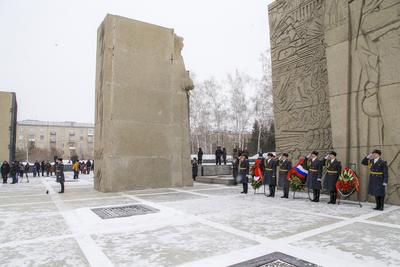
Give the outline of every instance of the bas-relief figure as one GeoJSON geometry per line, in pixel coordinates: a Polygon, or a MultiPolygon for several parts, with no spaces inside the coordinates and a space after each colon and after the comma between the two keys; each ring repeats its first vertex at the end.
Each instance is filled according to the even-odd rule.
{"type": "Polygon", "coordinates": [[[374,148],[380,148],[390,168],[390,178],[386,196],[389,203],[400,203],[400,115],[400,17],[400,0],[366,0],[292,1],[278,0],[269,7],[271,36],[274,96],[274,110],[277,129],[276,133],[277,151],[294,150],[293,156],[311,148],[321,150],[328,148],[338,149],[344,154],[349,154],[346,164],[357,163],[357,169],[365,185],[368,181],[365,168],[360,168],[359,163],[364,156],[374,148]],[[344,69],[348,70],[338,75],[336,70],[327,70],[332,76],[329,81],[329,92],[327,88],[326,58],[329,65],[338,61],[331,57],[339,57],[344,69]],[[330,114],[342,114],[344,109],[348,114],[349,125],[345,119],[330,123],[330,114]],[[343,101],[327,107],[325,103],[340,95],[347,95],[349,102],[343,101]],[[346,147],[344,140],[332,140],[332,136],[343,137],[337,131],[348,132],[349,143],[346,147]],[[325,56],[325,50],[337,46],[342,53],[325,56]],[[313,61],[308,61],[311,57],[304,56],[303,51],[311,47],[315,51],[313,61]],[[302,66],[302,62],[314,62],[310,70],[302,66]],[[349,88],[342,88],[347,79],[349,88]],[[340,50],[348,44],[349,50],[340,50]],[[309,38],[312,33],[319,37],[309,38]],[[313,134],[304,134],[311,129],[313,134]],[[319,85],[314,81],[322,81],[319,85]]]}

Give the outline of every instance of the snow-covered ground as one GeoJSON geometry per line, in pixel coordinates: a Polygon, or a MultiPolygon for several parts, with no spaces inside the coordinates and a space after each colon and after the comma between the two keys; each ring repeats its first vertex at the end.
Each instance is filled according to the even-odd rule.
{"type": "Polygon", "coordinates": [[[372,211],[372,204],[364,203],[362,208],[356,205],[326,205],[326,195],[320,203],[312,203],[306,199],[280,199],[281,191],[275,199],[267,198],[261,194],[240,195],[241,188],[218,185],[195,184],[193,188],[174,188],[146,190],[104,194],[93,190],[93,175],[82,175],[79,181],[72,180],[72,173],[67,173],[66,194],[58,194],[59,187],[54,178],[31,178],[30,183],[0,185],[0,266],[190,266],[227,266],[277,251],[323,266],[400,266],[400,207],[387,205],[384,212],[372,211]],[[103,220],[90,210],[94,207],[127,205],[141,203],[159,210],[159,212],[145,215],[103,220]]]}

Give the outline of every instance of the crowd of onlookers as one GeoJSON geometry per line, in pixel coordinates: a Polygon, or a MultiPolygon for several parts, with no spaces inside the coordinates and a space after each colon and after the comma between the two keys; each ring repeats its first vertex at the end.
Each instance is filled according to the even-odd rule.
{"type": "MultiPolygon", "coordinates": [[[[29,172],[35,177],[49,177],[55,175],[56,173],[58,162],[50,163],[50,161],[36,161],[32,164],[28,162],[22,163],[24,162],[14,161],[10,163],[5,160],[1,165],[0,169],[3,182],[3,184],[8,183],[8,179],[12,179],[11,185],[19,182],[23,182],[24,178],[29,182],[29,172]]],[[[94,161],[89,160],[85,161],[79,161],[77,160],[72,162],[72,169],[74,172],[74,179],[79,179],[79,173],[84,174],[89,174],[94,168],[94,161]]]]}

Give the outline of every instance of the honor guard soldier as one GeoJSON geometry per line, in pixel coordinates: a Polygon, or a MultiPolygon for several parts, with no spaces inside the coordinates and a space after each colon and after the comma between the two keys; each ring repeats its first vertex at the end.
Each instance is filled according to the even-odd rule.
{"type": "Polygon", "coordinates": [[[324,181],[324,187],[330,194],[330,200],[327,204],[335,204],[336,202],[337,194],[336,187],[336,183],[338,179],[341,172],[342,168],[341,162],[336,159],[337,153],[334,151],[332,151],[325,157],[324,164],[322,164],[327,166],[327,170],[324,181]]]}
{"type": "Polygon", "coordinates": [[[308,174],[306,183],[308,189],[312,189],[313,191],[313,202],[319,202],[321,186],[322,172],[322,163],[318,158],[318,152],[316,151],[312,151],[308,163],[308,174]]]}
{"type": "Polygon", "coordinates": [[[248,179],[247,175],[249,175],[249,171],[250,167],[249,166],[249,162],[245,156],[243,155],[240,156],[239,167],[239,173],[243,187],[243,191],[240,193],[247,194],[248,192],[248,179]]]}
{"type": "Polygon", "coordinates": [[[289,198],[289,184],[288,175],[289,169],[290,171],[292,167],[292,163],[288,160],[288,154],[284,152],[280,158],[281,161],[278,161],[279,167],[279,186],[283,188],[283,196],[280,198],[289,198]]]}
{"type": "Polygon", "coordinates": [[[381,154],[382,154],[380,150],[374,150],[371,154],[364,158],[361,163],[369,167],[369,177],[368,194],[374,196],[375,196],[376,204],[375,210],[379,210],[383,211],[384,207],[385,189],[388,183],[388,167],[386,161],[381,160],[381,154]]]}
{"type": "Polygon", "coordinates": [[[264,167],[265,167],[264,171],[264,175],[265,179],[264,180],[264,184],[268,184],[269,186],[269,195],[266,197],[275,197],[276,179],[276,172],[277,168],[276,161],[272,158],[274,158],[274,155],[272,153],[268,153],[267,155],[267,159],[265,160],[264,167]]]}

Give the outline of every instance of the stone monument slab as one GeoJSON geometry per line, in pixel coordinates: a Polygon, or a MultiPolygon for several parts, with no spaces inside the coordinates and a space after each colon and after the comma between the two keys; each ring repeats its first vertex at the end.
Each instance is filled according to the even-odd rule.
{"type": "Polygon", "coordinates": [[[174,34],[174,30],[114,15],[107,15],[98,30],[98,37],[96,79],[95,157],[95,189],[105,192],[152,188],[188,186],[192,186],[190,157],[188,107],[188,91],[194,87],[185,68],[181,52],[183,45],[183,39],[174,34]]]}

